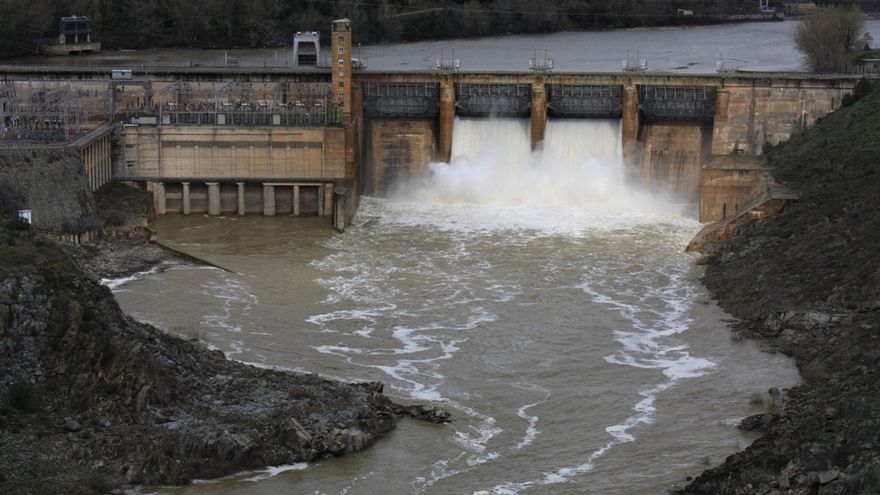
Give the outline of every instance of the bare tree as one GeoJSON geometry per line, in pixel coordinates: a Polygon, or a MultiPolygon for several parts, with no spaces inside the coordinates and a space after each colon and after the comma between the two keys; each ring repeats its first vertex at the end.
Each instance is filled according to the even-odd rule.
{"type": "Polygon", "coordinates": [[[866,39],[865,24],[865,16],[857,6],[847,7],[831,6],[819,7],[796,27],[793,35],[796,46],[803,55],[806,63],[814,72],[826,72],[842,70],[862,47],[866,39]]]}

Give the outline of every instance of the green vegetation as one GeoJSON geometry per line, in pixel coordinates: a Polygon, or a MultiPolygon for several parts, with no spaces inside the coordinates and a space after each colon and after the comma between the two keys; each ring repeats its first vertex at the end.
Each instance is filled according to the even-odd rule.
{"type": "Polygon", "coordinates": [[[876,84],[872,87],[864,80],[857,85],[852,98],[862,97],[847,109],[830,114],[817,126],[769,150],[768,161],[775,168],[774,175],[777,179],[793,185],[804,194],[816,191],[827,191],[828,182],[857,181],[859,190],[880,184],[874,177],[880,170],[880,90],[876,84]]]}
{"type": "Polygon", "coordinates": [[[347,17],[353,21],[355,42],[372,43],[516,33],[541,33],[562,30],[659,25],[716,21],[723,15],[757,11],[757,2],[752,0],[730,0],[723,2],[706,2],[698,0],[560,0],[552,2],[537,2],[530,0],[373,0],[351,1],[309,0],[183,0],[0,0],[0,58],[34,52],[34,39],[56,34],[59,17],[65,15],[89,15],[93,20],[93,29],[106,48],[270,46],[290,45],[293,31],[320,30],[326,36],[332,19],[347,17]],[[693,15],[677,16],[679,8],[693,11],[693,15]]]}
{"type": "Polygon", "coordinates": [[[14,184],[7,180],[0,180],[0,214],[5,213],[14,213],[21,209],[25,203],[25,199],[19,188],[14,184]]]}
{"type": "Polygon", "coordinates": [[[106,225],[118,227],[124,225],[131,219],[147,219],[150,213],[152,194],[148,191],[116,182],[111,182],[96,191],[94,196],[97,210],[106,225]]]}

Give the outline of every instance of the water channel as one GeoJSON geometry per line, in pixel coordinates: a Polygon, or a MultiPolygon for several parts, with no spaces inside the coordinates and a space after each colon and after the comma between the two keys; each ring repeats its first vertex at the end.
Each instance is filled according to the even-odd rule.
{"type": "Polygon", "coordinates": [[[386,199],[364,198],[355,226],[337,235],[319,218],[166,216],[154,223],[162,241],[227,269],[171,264],[112,285],[125,312],[166,330],[189,337],[196,328],[207,346],[222,350],[231,358],[261,366],[312,372],[346,381],[384,381],[387,393],[400,402],[434,402],[455,414],[455,423],[439,426],[410,421],[363,453],[311,465],[299,464],[161,491],[170,494],[404,494],[659,493],[747,446],[751,440],[734,427],[740,418],[761,411],[749,401],[753,394],[798,383],[791,361],[730,337],[728,316],[713,304],[700,282],[701,270],[682,249],[700,226],[692,217],[693,207],[643,193],[626,186],[618,121],[549,121],[544,150],[530,153],[527,120],[461,119],[456,122],[452,164],[432,164],[430,173],[399,188],[386,199]]]}

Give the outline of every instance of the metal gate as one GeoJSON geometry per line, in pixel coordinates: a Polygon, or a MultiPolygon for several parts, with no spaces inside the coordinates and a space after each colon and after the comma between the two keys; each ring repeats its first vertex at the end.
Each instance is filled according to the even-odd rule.
{"type": "Polygon", "coordinates": [[[563,117],[620,118],[622,111],[622,85],[610,85],[606,86],[596,85],[548,84],[548,97],[549,115],[563,117]]]}
{"type": "Polygon", "coordinates": [[[367,116],[376,117],[433,117],[439,114],[439,84],[435,83],[366,83],[365,88],[364,111],[367,116]]]}
{"type": "Polygon", "coordinates": [[[456,105],[458,114],[464,116],[512,116],[523,117],[530,115],[531,93],[531,88],[529,84],[478,84],[462,83],[456,85],[456,105]]]}
{"type": "Polygon", "coordinates": [[[715,111],[715,88],[707,86],[650,86],[644,85],[639,87],[639,103],[642,120],[653,121],[663,120],[670,121],[697,121],[708,123],[713,122],[715,111]]]}

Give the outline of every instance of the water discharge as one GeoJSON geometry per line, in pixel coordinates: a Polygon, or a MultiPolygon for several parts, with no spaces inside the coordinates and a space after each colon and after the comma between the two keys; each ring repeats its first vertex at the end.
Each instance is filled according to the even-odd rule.
{"type": "Polygon", "coordinates": [[[646,221],[682,223],[686,205],[640,191],[626,180],[631,174],[623,159],[619,120],[585,119],[550,119],[547,124],[545,140],[540,150],[531,152],[528,119],[487,119],[458,117],[455,122],[451,163],[431,163],[428,173],[411,182],[398,184],[389,195],[393,202],[407,204],[420,214],[420,206],[446,205],[456,221],[470,221],[473,214],[487,221],[489,229],[503,224],[540,229],[576,229],[601,225],[612,226],[634,216],[646,221]]]}
{"type": "Polygon", "coordinates": [[[709,302],[692,259],[681,250],[700,225],[682,213],[682,205],[641,193],[627,183],[618,121],[549,121],[543,150],[530,151],[527,121],[502,119],[456,120],[452,164],[432,164],[428,174],[384,199],[364,198],[356,225],[343,235],[333,235],[318,219],[162,217],[155,226],[163,240],[235,272],[182,267],[146,274],[114,288],[126,311],[169,330],[197,316],[208,343],[243,361],[287,369],[302,369],[345,380],[382,380],[388,393],[401,401],[434,401],[453,411],[458,421],[443,427],[408,422],[365,453],[294,469],[287,467],[176,489],[168,493],[472,493],[476,494],[557,493],[659,493],[747,444],[732,425],[740,417],[757,412],[748,400],[750,394],[796,383],[796,370],[782,357],[760,353],[753,345],[731,342],[722,312],[709,302]]]}

